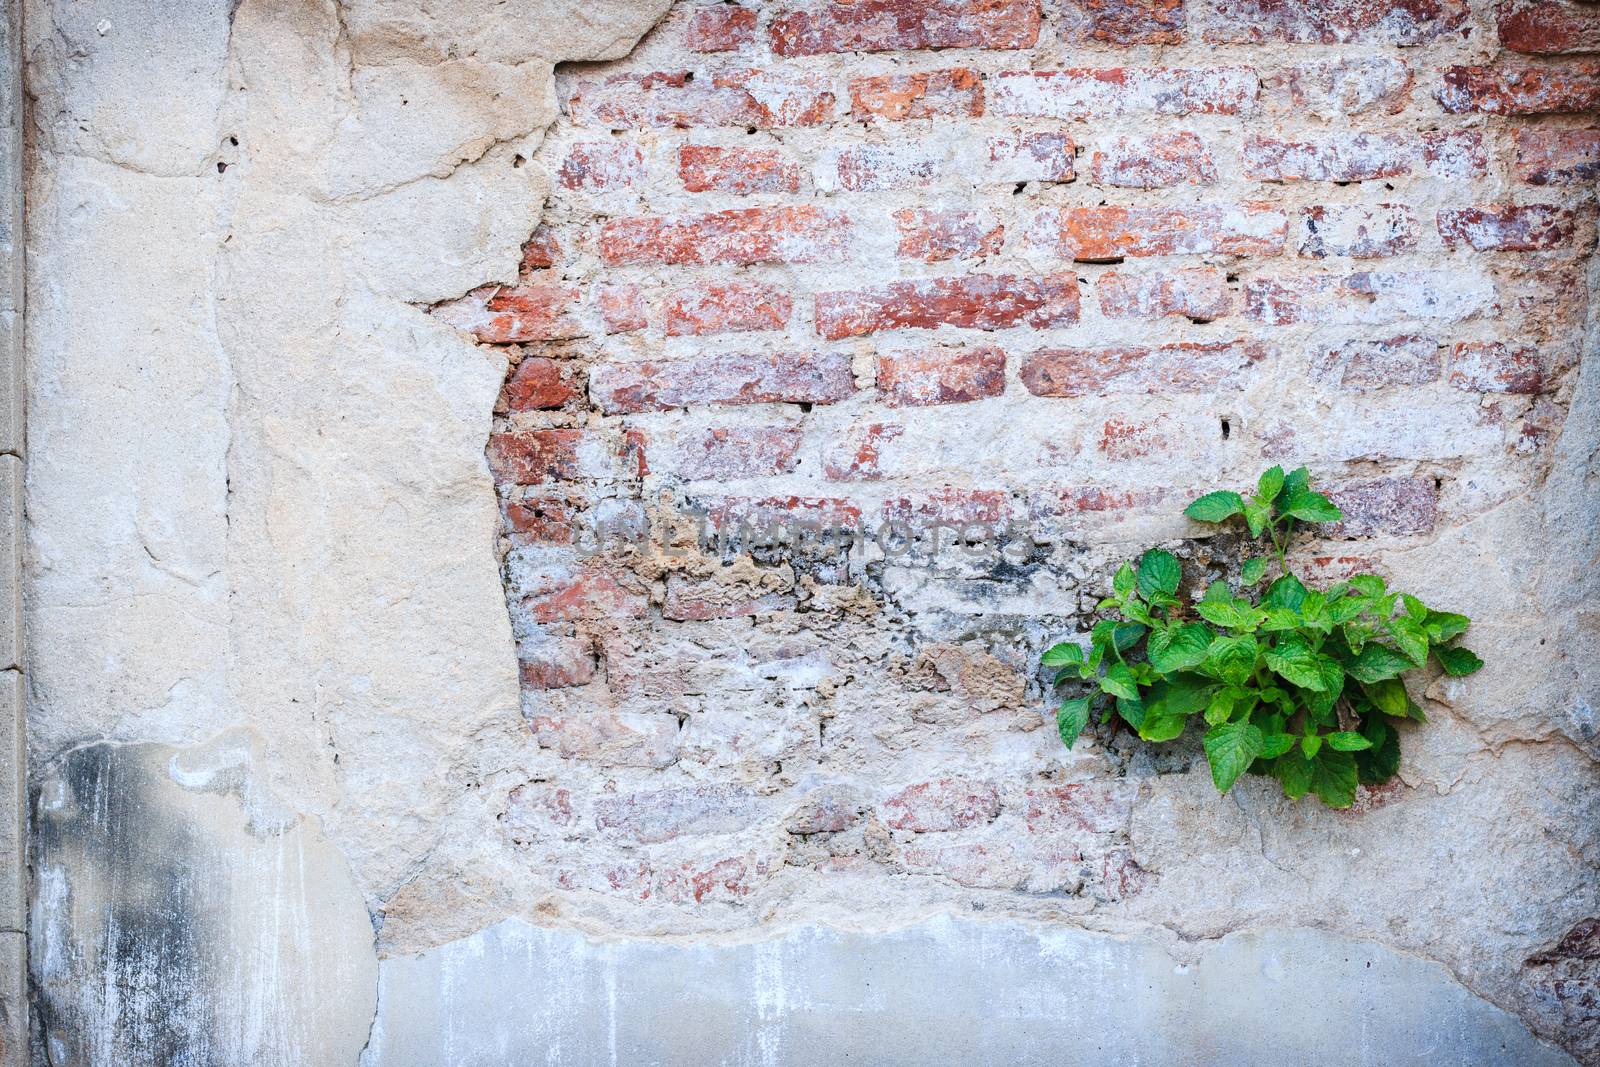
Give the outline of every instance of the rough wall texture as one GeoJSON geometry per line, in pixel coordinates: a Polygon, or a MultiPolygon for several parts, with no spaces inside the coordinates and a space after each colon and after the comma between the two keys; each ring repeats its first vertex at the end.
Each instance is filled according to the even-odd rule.
{"type": "MultiPolygon", "coordinates": [[[[461,7],[439,16],[407,4],[34,3],[26,27],[33,108],[29,285],[31,746],[36,765],[71,781],[69,749],[99,739],[193,745],[235,725],[257,734],[251,773],[320,824],[372,915],[389,988],[430,1001],[425,951],[513,916],[594,936],[750,941],[807,923],[875,932],[945,913],[980,916],[1010,937],[1023,923],[1141,939],[1181,966],[1201,964],[1210,942],[1246,928],[1312,927],[1423,957],[1581,1058],[1600,1062],[1600,779],[1593,613],[1599,372],[1590,308],[1600,129],[1600,44],[1600,6],[1579,4],[1029,0],[680,5],[623,60],[667,3],[461,7]],[[1068,754],[1050,731],[1036,658],[1044,643],[1082,630],[1117,561],[1156,540],[1209,567],[1233,551],[1178,517],[1188,493],[1242,481],[1273,460],[1313,465],[1353,517],[1305,557],[1324,575],[1372,568],[1474,617],[1483,674],[1424,687],[1431,724],[1410,734],[1399,783],[1342,814],[1286,801],[1258,782],[1217,798],[1193,746],[1160,753],[1106,731],[1068,754]],[[797,515],[862,524],[1015,523],[1038,543],[1002,559],[943,549],[742,544],[739,524],[797,515]]],[[[479,939],[458,952],[488,997],[504,984],[479,939]]],[[[982,939],[933,938],[955,982],[982,939]]],[[[40,840],[34,892],[73,859],[40,840]]],[[[780,1014],[800,985],[751,985],[780,1014]]],[[[39,989],[66,984],[34,947],[39,989]]]]}

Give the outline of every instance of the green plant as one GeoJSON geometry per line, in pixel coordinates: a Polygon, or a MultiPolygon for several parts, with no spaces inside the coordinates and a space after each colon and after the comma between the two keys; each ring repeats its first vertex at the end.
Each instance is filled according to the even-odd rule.
{"type": "Polygon", "coordinates": [[[1155,548],[1115,572],[1112,595],[1099,603],[1098,611],[1113,613],[1092,626],[1088,651],[1075,642],[1055,644],[1042,659],[1074,693],[1061,701],[1057,716],[1059,734],[1069,749],[1097,711],[1103,724],[1115,713],[1147,742],[1164,742],[1179,738],[1195,715],[1206,723],[1203,745],[1214,782],[1225,793],[1246,770],[1276,778],[1291,799],[1312,793],[1333,808],[1352,804],[1358,783],[1379,784],[1396,774],[1400,756],[1399,720],[1427,721],[1401,680],[1406,672],[1424,667],[1430,654],[1449,676],[1470,675],[1483,665],[1477,655],[1455,643],[1471,621],[1462,615],[1432,610],[1415,596],[1389,590],[1382,577],[1361,574],[1324,590],[1311,589],[1289,571],[1285,557],[1297,525],[1336,522],[1343,514],[1326,496],[1313,490],[1305,467],[1286,475],[1276,465],[1261,476],[1253,496],[1225,491],[1200,496],[1184,514],[1207,524],[1242,518],[1251,538],[1271,552],[1243,562],[1239,592],[1215,580],[1198,600],[1180,597],[1181,564],[1171,553],[1155,548]],[[1274,565],[1278,574],[1258,597],[1255,593],[1274,565]]]}

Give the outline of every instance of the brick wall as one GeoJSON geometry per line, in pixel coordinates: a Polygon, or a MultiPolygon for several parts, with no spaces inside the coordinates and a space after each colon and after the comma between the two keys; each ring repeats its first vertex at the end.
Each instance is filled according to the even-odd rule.
{"type": "MultiPolygon", "coordinates": [[[[800,894],[937,900],[980,892],[1010,908],[1119,909],[1156,883],[1130,852],[1130,823],[1160,777],[1189,769],[1194,747],[1153,750],[1105,727],[1070,754],[1056,740],[1036,655],[1048,641],[1084,630],[1118,560],[1157,540],[1215,571],[1233,549],[1178,516],[1190,495],[1243,482],[1268,463],[1309,464],[1349,515],[1303,562],[1317,574],[1434,572],[1452,533],[1540,484],[1581,352],[1600,140],[1600,4],[1447,0],[867,0],[795,3],[682,5],[625,61],[563,70],[562,115],[539,154],[555,186],[514,285],[489,285],[435,310],[511,360],[487,453],[504,512],[504,571],[537,770],[501,806],[500,829],[526,856],[528,877],[558,895],[646,905],[686,925],[746,925],[800,894]],[[1028,536],[1003,555],[877,545],[871,534],[890,519],[909,527],[1012,523],[1028,536]],[[738,530],[790,515],[866,529],[864,543],[743,544],[738,530]],[[597,522],[613,532],[600,554],[589,551],[597,522]]],[[[1492,612],[1462,583],[1452,608],[1492,612]]],[[[1395,787],[1341,819],[1396,801],[1395,787]]]]}

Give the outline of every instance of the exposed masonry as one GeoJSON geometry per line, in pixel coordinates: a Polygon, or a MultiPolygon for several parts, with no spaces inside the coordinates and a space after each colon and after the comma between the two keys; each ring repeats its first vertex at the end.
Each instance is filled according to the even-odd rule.
{"type": "MultiPolygon", "coordinates": [[[[1229,536],[1201,540],[1177,514],[1191,495],[1241,482],[1269,462],[1310,463],[1349,517],[1302,561],[1319,577],[1391,571],[1476,518],[1541,486],[1572,394],[1586,319],[1600,161],[1600,62],[1562,54],[1600,49],[1594,5],[1345,2],[873,0],[853,4],[680,6],[627,60],[561,72],[562,115],[538,155],[558,180],[515,285],[484,287],[435,310],[512,360],[487,451],[505,516],[504,577],[520,655],[524,713],[549,770],[510,790],[499,828],[559,894],[600,897],[657,933],[740,928],[824,884],[893,912],[896,898],[1045,916],[1175,921],[1131,831],[1159,776],[1188,769],[1193,751],[1156,752],[1107,727],[1069,756],[1052,734],[1037,656],[1047,642],[1086,630],[1117,562],[1149,541],[1167,541],[1205,578],[1225,574],[1238,549],[1229,536]],[[786,545],[706,550],[698,517],[714,532],[798,516],[850,526],[1016,524],[1037,543],[1010,558],[786,545]],[[599,523],[642,538],[593,557],[574,537],[599,523]]],[[[1582,922],[1550,956],[1489,966],[1478,983],[1581,1056],[1600,1057],[1600,983],[1582,922]]],[[[1390,804],[1424,804],[1449,785],[1415,770],[1334,819],[1359,820],[1390,804]]]]}

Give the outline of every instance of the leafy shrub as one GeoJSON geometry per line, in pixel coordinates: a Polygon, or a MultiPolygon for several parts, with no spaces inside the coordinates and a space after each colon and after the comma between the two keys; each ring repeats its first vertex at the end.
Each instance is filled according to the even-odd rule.
{"type": "Polygon", "coordinates": [[[1181,564],[1171,553],[1154,548],[1116,572],[1113,595],[1098,604],[1109,616],[1093,625],[1088,652],[1075,642],[1058,643],[1044,653],[1043,665],[1057,669],[1056,682],[1077,693],[1062,700],[1056,717],[1060,736],[1069,749],[1096,713],[1104,724],[1114,714],[1150,743],[1179,738],[1195,715],[1206,723],[1203,746],[1216,787],[1225,793],[1244,771],[1275,777],[1291,799],[1312,793],[1333,808],[1349,807],[1359,784],[1379,784],[1394,776],[1400,760],[1400,720],[1427,721],[1401,680],[1406,672],[1424,667],[1430,654],[1449,676],[1470,675],[1483,665],[1477,655],[1455,643],[1471,621],[1462,615],[1432,610],[1411,594],[1390,591],[1378,575],[1359,575],[1324,590],[1311,589],[1288,570],[1284,559],[1297,524],[1334,523],[1343,515],[1327,497],[1311,488],[1305,467],[1286,474],[1276,465],[1261,476],[1254,495],[1215,491],[1192,502],[1184,513],[1194,520],[1218,524],[1241,517],[1252,539],[1272,552],[1243,562],[1239,592],[1215,580],[1198,601],[1180,599],[1181,564]],[[1259,596],[1254,594],[1273,567],[1277,575],[1259,596]]]}

